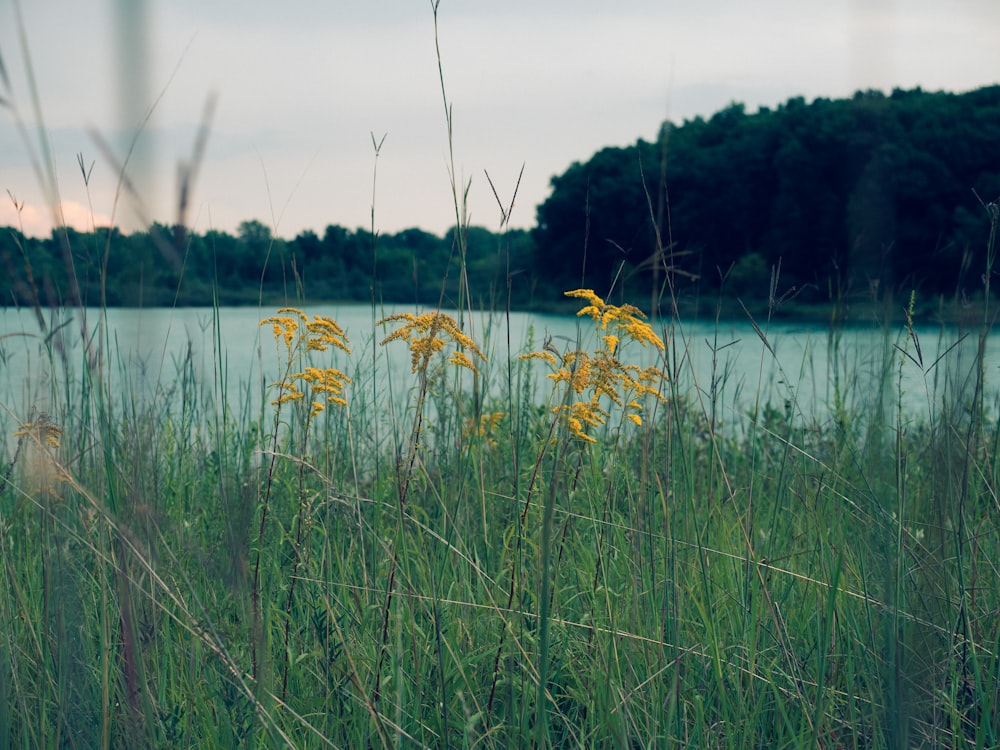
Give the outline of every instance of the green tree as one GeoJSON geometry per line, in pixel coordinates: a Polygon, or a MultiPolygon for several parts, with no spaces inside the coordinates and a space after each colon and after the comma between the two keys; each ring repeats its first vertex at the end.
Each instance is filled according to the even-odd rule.
{"type": "Polygon", "coordinates": [[[671,241],[668,263],[686,274],[675,276],[680,294],[712,292],[726,271],[751,254],[772,268],[781,262],[783,284],[803,290],[804,298],[822,299],[831,286],[865,296],[871,289],[920,288],[931,293],[953,291],[975,277],[966,273],[971,234],[968,218],[982,196],[991,201],[1000,191],[1000,87],[995,86],[960,95],[896,90],[890,95],[864,90],[845,100],[791,98],[784,105],[750,114],[736,102],[706,120],[700,117],[663,128],[660,142],[601,150],[551,179],[552,193],[538,208],[535,272],[559,288],[577,284],[606,290],[612,278],[639,286],[656,266],[648,262],[654,247],[655,216],[665,242],[671,241]],[[664,184],[658,179],[662,154],[666,154],[664,184]],[[670,197],[661,212],[660,195],[670,197]]]}

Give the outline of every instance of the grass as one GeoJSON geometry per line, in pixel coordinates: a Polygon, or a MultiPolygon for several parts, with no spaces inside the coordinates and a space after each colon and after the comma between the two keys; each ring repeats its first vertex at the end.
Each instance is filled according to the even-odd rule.
{"type": "MultiPolygon", "coordinates": [[[[380,315],[373,296],[371,331],[341,331],[334,321],[296,310],[266,311],[261,335],[276,348],[266,397],[233,405],[217,318],[215,382],[198,382],[189,353],[149,399],[140,396],[102,323],[68,354],[39,306],[39,333],[26,347],[53,375],[1,416],[10,439],[0,470],[0,742],[21,747],[845,747],[996,747],[998,728],[1000,447],[986,347],[991,312],[932,362],[913,324],[885,325],[883,347],[860,381],[835,319],[828,339],[829,403],[765,400],[761,376],[754,407],[735,424],[718,424],[731,389],[722,370],[698,383],[685,355],[694,342],[680,315],[648,322],[634,307],[608,305],[591,290],[574,290],[582,312],[577,342],[512,341],[502,313],[482,332],[466,297],[457,313],[380,315]],[[904,409],[903,374],[917,372],[926,392],[926,410],[904,409]],[[384,362],[392,347],[412,355],[412,380],[401,383],[384,362]],[[354,380],[331,366],[331,349],[353,350],[354,380]]],[[[769,310],[753,319],[765,363],[774,358],[769,310]]],[[[788,384],[810,363],[781,361],[788,384]]],[[[462,192],[451,170],[456,217],[463,222],[462,192]]],[[[984,279],[990,279],[995,245],[991,239],[984,279]]],[[[452,117],[442,75],[449,143],[452,117]]],[[[458,246],[455,273],[466,272],[458,246]]]]}
{"type": "MultiPolygon", "coordinates": [[[[287,346],[280,327],[273,388],[265,401],[232,414],[197,382],[183,361],[157,398],[139,401],[127,386],[110,393],[92,369],[55,378],[48,413],[18,419],[1,499],[3,731],[11,744],[46,747],[83,737],[100,746],[565,746],[994,746],[997,741],[997,430],[983,405],[979,345],[927,364],[912,330],[887,336],[879,382],[863,382],[865,411],[851,410],[860,393],[838,394],[839,410],[763,404],[741,424],[720,428],[708,420],[727,395],[722,387],[705,406],[688,396],[682,320],[662,321],[668,344],[661,367],[672,375],[638,413],[601,398],[602,413],[588,412],[594,381],[578,381],[582,357],[609,354],[585,315],[576,359],[546,347],[509,363],[481,360],[454,324],[409,315],[390,320],[376,339],[419,352],[408,394],[394,427],[361,389],[347,391],[347,405],[325,401],[328,380],[305,369],[311,331],[301,325],[287,346]],[[899,409],[899,369],[925,367],[930,395],[926,416],[899,409]],[[502,383],[476,411],[470,366],[502,383]],[[553,365],[552,393],[534,392],[532,368],[553,365]]],[[[632,340],[613,353],[623,367],[639,348],[632,340]]],[[[327,352],[313,350],[307,360],[320,369],[327,352]]]]}

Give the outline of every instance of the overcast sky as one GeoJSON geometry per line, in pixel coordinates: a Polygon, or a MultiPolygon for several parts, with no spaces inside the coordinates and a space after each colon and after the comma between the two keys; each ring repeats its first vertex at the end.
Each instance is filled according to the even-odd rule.
{"type": "MultiPolygon", "coordinates": [[[[216,102],[187,221],[199,233],[212,228],[232,232],[243,219],[260,219],[283,237],[332,225],[370,227],[375,156],[372,139],[386,137],[376,164],[375,228],[386,233],[416,226],[440,234],[455,222],[448,172],[448,139],[438,71],[431,0],[105,0],[4,0],[0,5],[0,52],[11,88],[0,87],[0,177],[0,225],[23,225],[28,234],[47,234],[52,220],[31,159],[43,161],[29,76],[33,75],[67,222],[82,229],[114,221],[132,230],[143,217],[172,224],[176,217],[178,163],[190,159],[207,100],[216,102]],[[138,211],[125,193],[116,204],[117,175],[129,134],[152,108],[134,150],[132,173],[144,207],[138,211]],[[88,192],[78,164],[78,153],[91,171],[88,192]],[[18,1],[28,50],[18,33],[18,1]],[[22,207],[19,218],[7,190],[22,207]]],[[[468,181],[471,222],[498,230],[501,215],[484,174],[488,173],[507,204],[523,164],[524,171],[511,225],[533,226],[536,206],[548,195],[550,178],[603,147],[654,138],[661,122],[710,115],[732,101],[772,107],[792,96],[844,98],[859,89],[925,88],[964,91],[1000,81],[1000,3],[996,0],[600,0],[441,0],[438,13],[440,49],[447,95],[453,111],[455,165],[460,182],[468,181]]]]}

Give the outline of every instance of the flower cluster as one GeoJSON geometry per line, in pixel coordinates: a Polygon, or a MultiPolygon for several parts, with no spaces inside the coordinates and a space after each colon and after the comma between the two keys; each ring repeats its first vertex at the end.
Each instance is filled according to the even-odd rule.
{"type": "Polygon", "coordinates": [[[278,310],[278,315],[267,318],[260,322],[260,326],[271,325],[275,338],[283,341],[290,353],[298,347],[304,347],[305,351],[326,351],[330,345],[350,354],[351,352],[346,334],[340,326],[330,318],[316,315],[310,320],[300,309],[287,307],[278,310]]]}
{"type": "Polygon", "coordinates": [[[35,421],[29,421],[22,424],[18,430],[13,433],[14,437],[22,439],[30,437],[36,440],[39,444],[46,445],[52,448],[60,448],[59,440],[62,434],[62,429],[55,423],[51,421],[47,415],[41,413],[35,421]]]}
{"type": "Polygon", "coordinates": [[[565,383],[570,392],[566,401],[555,407],[554,411],[562,415],[570,432],[576,437],[588,442],[597,442],[587,431],[588,427],[597,428],[605,424],[610,416],[610,404],[624,410],[624,417],[636,425],[642,425],[642,402],[647,396],[663,401],[662,384],[667,376],[656,366],[644,367],[623,363],[617,356],[626,342],[635,341],[644,346],[651,345],[662,351],[665,344],[647,322],[641,311],[630,305],[617,306],[608,304],[591,290],[581,289],[566,292],[566,296],[584,299],[588,304],[578,312],[578,316],[588,316],[594,320],[602,345],[593,352],[576,350],[560,353],[549,343],[540,351],[522,355],[522,359],[541,359],[554,370],[548,377],[557,383],[565,383]],[[611,402],[606,409],[602,404],[602,397],[611,402]]]}
{"type": "Polygon", "coordinates": [[[629,339],[637,341],[643,346],[650,344],[663,351],[665,347],[662,340],[645,320],[645,316],[638,308],[627,304],[620,306],[609,305],[590,289],[578,289],[564,293],[566,296],[585,299],[589,303],[577,313],[577,317],[589,316],[597,322],[600,331],[606,331],[612,322],[619,335],[607,334],[602,336],[609,353],[613,356],[620,342],[629,339]]]}
{"type": "MultiPolygon", "coordinates": [[[[331,318],[315,315],[311,320],[298,308],[280,308],[277,315],[261,321],[260,326],[270,325],[276,340],[284,345],[287,350],[289,366],[299,356],[312,351],[327,351],[331,346],[350,354],[349,341],[343,329],[331,318]]],[[[307,390],[310,394],[311,417],[324,410],[327,403],[345,406],[347,402],[344,393],[346,386],[352,382],[351,378],[336,368],[316,368],[307,366],[302,371],[291,373],[275,384],[279,394],[271,403],[277,406],[290,402],[304,400],[307,390]]]]}
{"type": "Polygon", "coordinates": [[[480,361],[485,361],[485,357],[473,340],[463,331],[452,317],[439,311],[417,315],[405,313],[391,315],[379,321],[379,325],[386,326],[391,323],[404,323],[381,342],[383,346],[394,340],[403,340],[408,343],[411,354],[412,373],[426,372],[432,357],[437,353],[443,351],[450,341],[456,347],[447,363],[479,373],[470,353],[480,361]]]}

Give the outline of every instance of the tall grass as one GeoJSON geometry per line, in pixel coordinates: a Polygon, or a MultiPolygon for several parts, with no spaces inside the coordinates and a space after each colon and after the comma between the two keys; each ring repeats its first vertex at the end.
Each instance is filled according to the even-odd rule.
{"type": "MultiPolygon", "coordinates": [[[[883,324],[884,344],[861,378],[834,319],[827,344],[832,392],[813,404],[793,388],[810,361],[783,361],[767,319],[752,323],[761,344],[761,374],[749,413],[733,412],[736,390],[722,363],[727,342],[720,322],[712,348],[720,365],[704,383],[693,373],[687,322],[672,314],[649,323],[634,308],[610,306],[590,290],[576,290],[583,312],[577,341],[512,341],[505,315],[476,332],[469,298],[460,298],[458,320],[441,309],[385,317],[372,293],[372,331],[348,331],[358,352],[355,370],[335,370],[332,349],[350,349],[333,321],[294,310],[262,314],[269,391],[259,402],[233,402],[216,309],[214,380],[199,383],[188,351],[146,399],[107,330],[97,347],[60,348],[60,320],[37,305],[38,328],[10,356],[32,356],[48,374],[27,397],[7,392],[2,419],[7,440],[0,476],[0,742],[20,747],[545,747],[996,747],[998,743],[1000,437],[987,341],[992,311],[968,333],[942,328],[941,356],[929,361],[917,327],[883,324]],[[412,382],[375,376],[393,347],[412,356],[412,382]],[[927,409],[905,407],[903,373],[918,371],[927,409]],[[778,362],[788,391],[766,397],[763,371],[778,362]],[[644,338],[655,364],[635,365],[644,338]]],[[[992,228],[985,278],[991,277],[998,213],[987,207],[992,228]]],[[[658,299],[672,297],[671,270],[664,266],[658,299]]],[[[451,171],[458,224],[463,192],[451,171]]],[[[450,148],[453,121],[441,74],[450,148]]],[[[455,273],[466,273],[459,243],[455,273]]],[[[777,273],[768,294],[777,306],[777,273]]]]}

